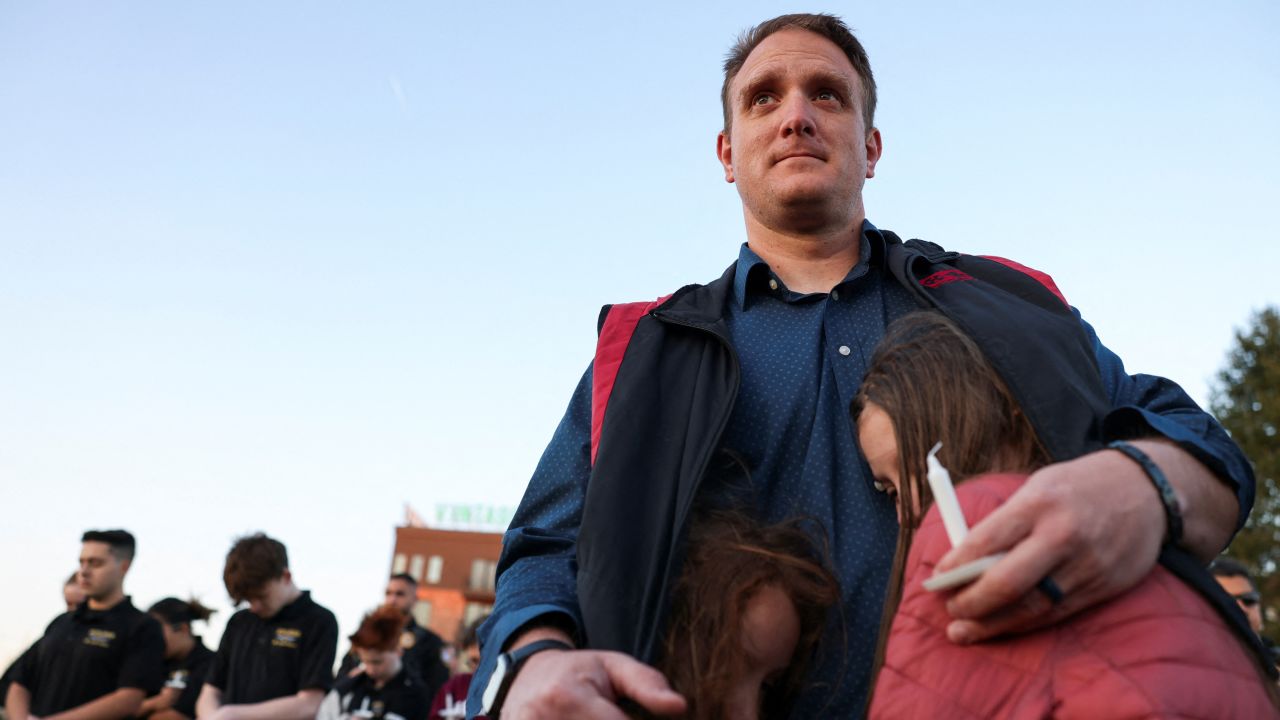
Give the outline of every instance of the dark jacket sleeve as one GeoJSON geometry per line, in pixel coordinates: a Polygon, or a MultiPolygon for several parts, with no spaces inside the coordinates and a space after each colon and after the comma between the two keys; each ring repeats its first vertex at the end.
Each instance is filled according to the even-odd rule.
{"type": "Polygon", "coordinates": [[[1255,477],[1248,459],[1213,416],[1201,408],[1173,381],[1157,376],[1127,373],[1121,359],[1101,342],[1093,328],[1081,318],[1081,323],[1093,344],[1105,386],[1114,407],[1103,422],[1106,441],[1156,436],[1167,438],[1189,453],[1235,491],[1239,505],[1237,529],[1243,526],[1253,506],[1255,494],[1255,477]]]}
{"type": "Polygon", "coordinates": [[[483,656],[470,685],[467,707],[469,717],[479,712],[481,700],[498,655],[517,630],[539,618],[552,618],[570,631],[581,627],[576,588],[576,542],[590,469],[590,434],[592,375],[590,366],[582,377],[559,424],[532,477],[509,530],[505,533],[498,573],[494,611],[478,632],[483,656]]]}

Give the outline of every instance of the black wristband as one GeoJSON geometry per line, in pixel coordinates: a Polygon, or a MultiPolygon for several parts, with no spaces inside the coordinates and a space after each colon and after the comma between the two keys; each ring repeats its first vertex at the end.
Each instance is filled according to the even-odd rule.
{"type": "Polygon", "coordinates": [[[1106,447],[1119,451],[1138,463],[1158,491],[1167,521],[1167,543],[1177,547],[1181,543],[1183,531],[1183,520],[1175,491],[1164,474],[1145,452],[1125,441],[1113,441],[1106,447]]]}

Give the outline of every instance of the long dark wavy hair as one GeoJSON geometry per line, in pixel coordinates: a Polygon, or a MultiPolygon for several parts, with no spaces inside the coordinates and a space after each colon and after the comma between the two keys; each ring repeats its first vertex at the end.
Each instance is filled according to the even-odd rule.
{"type": "Polygon", "coordinates": [[[1050,458],[1011,392],[976,344],[964,331],[940,313],[924,311],[909,314],[892,323],[874,353],[867,374],[850,410],[855,424],[868,403],[881,407],[888,416],[898,444],[900,529],[885,601],[873,671],[873,679],[883,663],[890,627],[901,598],[903,575],[914,534],[933,499],[926,480],[926,456],[936,442],[943,443],[937,458],[949,471],[954,482],[985,473],[1002,472],[1029,473],[1048,464],[1050,458]]]}
{"type": "MultiPolygon", "coordinates": [[[[814,523],[799,518],[772,524],[761,523],[739,507],[725,508],[698,507],[690,524],[686,557],[674,590],[662,654],[657,666],[677,692],[688,700],[688,720],[720,720],[727,717],[727,700],[734,681],[743,675],[746,662],[742,645],[742,629],[747,606],[757,591],[770,586],[783,590],[795,607],[800,627],[798,642],[787,670],[761,693],[760,718],[785,717],[789,707],[804,687],[805,677],[827,625],[829,612],[840,604],[839,584],[829,568],[824,532],[814,523]]],[[[720,475],[746,476],[745,464],[733,454],[722,453],[720,475]]]]}

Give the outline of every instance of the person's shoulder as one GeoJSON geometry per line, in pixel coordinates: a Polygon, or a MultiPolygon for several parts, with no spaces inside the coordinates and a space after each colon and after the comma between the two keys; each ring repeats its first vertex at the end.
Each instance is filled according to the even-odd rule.
{"type": "Polygon", "coordinates": [[[229,634],[233,635],[238,632],[242,632],[246,627],[250,626],[259,621],[257,617],[246,608],[239,610],[232,614],[228,620],[223,633],[225,638],[229,634]]]}
{"type": "MultiPolygon", "coordinates": [[[[1015,473],[993,473],[970,478],[958,484],[956,491],[968,525],[972,526],[1006,501],[1025,483],[1028,475],[1015,473]]],[[[936,506],[929,511],[936,515],[936,506]]]]}
{"type": "Polygon", "coordinates": [[[311,621],[319,625],[331,625],[336,628],[337,624],[336,617],[333,612],[326,607],[311,599],[308,605],[304,610],[305,616],[311,621]]]}
{"type": "Polygon", "coordinates": [[[188,670],[198,670],[212,661],[216,654],[213,650],[204,645],[201,641],[197,640],[196,644],[185,660],[184,664],[188,670]]]}
{"type": "Polygon", "coordinates": [[[360,672],[354,675],[347,675],[339,678],[333,683],[332,691],[337,692],[340,696],[344,696],[353,691],[358,687],[365,682],[368,676],[364,672],[360,672]]]}
{"type": "Polygon", "coordinates": [[[45,629],[45,635],[63,630],[71,625],[75,622],[75,611],[68,611],[55,616],[48,624],[45,629]]]}
{"type": "Polygon", "coordinates": [[[413,633],[417,642],[420,643],[425,641],[430,644],[443,645],[443,639],[436,633],[430,629],[419,624],[414,624],[413,633]]]}

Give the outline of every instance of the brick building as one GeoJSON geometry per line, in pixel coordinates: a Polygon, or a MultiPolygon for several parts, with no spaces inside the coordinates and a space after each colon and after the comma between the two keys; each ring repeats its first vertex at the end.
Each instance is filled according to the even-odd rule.
{"type": "Polygon", "coordinates": [[[439,529],[417,526],[397,526],[391,573],[407,573],[418,581],[418,603],[414,611],[417,622],[435,632],[447,642],[456,642],[466,624],[491,611],[494,600],[496,566],[501,550],[502,533],[439,529]]]}

